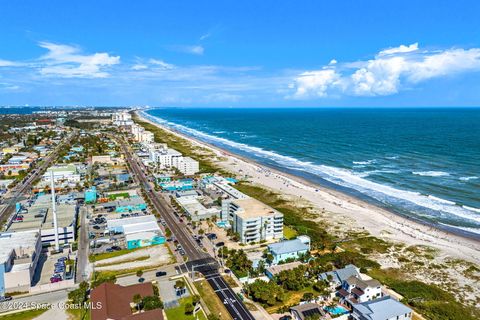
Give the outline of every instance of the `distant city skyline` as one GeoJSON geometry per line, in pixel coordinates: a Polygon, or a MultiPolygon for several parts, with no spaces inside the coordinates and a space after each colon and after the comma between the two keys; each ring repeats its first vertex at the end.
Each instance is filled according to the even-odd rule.
{"type": "Polygon", "coordinates": [[[480,5],[479,1],[407,1],[397,2],[371,1],[318,1],[278,2],[270,0],[243,2],[218,1],[204,2],[143,1],[141,5],[114,1],[84,1],[77,3],[54,1],[43,3],[32,1],[0,3],[2,15],[0,22],[0,105],[98,105],[107,106],[148,105],[155,107],[333,107],[413,107],[446,106],[457,107],[480,106],[480,23],[478,16],[480,5]]]}

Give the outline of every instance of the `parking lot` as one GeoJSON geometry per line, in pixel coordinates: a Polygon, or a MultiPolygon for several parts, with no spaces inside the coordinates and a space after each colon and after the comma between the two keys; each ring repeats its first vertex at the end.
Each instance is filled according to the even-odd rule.
{"type": "Polygon", "coordinates": [[[70,254],[66,251],[62,253],[51,255],[44,250],[41,254],[35,273],[32,285],[41,285],[64,280],[71,278],[74,274],[74,266],[75,256],[70,254]],[[58,262],[59,259],[64,261],[64,263],[58,262]],[[56,279],[54,279],[54,274],[56,279]]]}

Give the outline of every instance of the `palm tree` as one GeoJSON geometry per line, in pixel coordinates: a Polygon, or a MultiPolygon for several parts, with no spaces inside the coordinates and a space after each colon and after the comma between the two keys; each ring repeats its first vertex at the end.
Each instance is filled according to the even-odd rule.
{"type": "Polygon", "coordinates": [[[135,294],[133,297],[133,302],[136,306],[136,307],[139,311],[141,308],[140,303],[141,305],[142,299],[142,298],[140,294],[135,294]]]}

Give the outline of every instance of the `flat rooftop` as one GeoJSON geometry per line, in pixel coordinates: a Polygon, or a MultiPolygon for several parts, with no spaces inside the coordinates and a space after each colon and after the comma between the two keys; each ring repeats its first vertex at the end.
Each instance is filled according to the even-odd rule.
{"type": "Polygon", "coordinates": [[[12,232],[0,233],[0,263],[6,262],[10,257],[12,251],[21,248],[25,248],[27,252],[25,253],[31,254],[35,250],[37,239],[39,236],[38,230],[29,230],[31,231],[16,232],[12,232]]]}
{"type": "Polygon", "coordinates": [[[245,199],[249,198],[249,197],[238,190],[229,185],[230,184],[215,181],[214,183],[212,184],[222,191],[226,193],[230,196],[236,199],[245,199]]]}
{"type": "MultiPolygon", "coordinates": [[[[13,222],[7,230],[13,232],[30,230],[49,229],[53,228],[53,214],[51,206],[51,195],[43,195],[38,197],[34,203],[29,207],[27,206],[28,213],[21,213],[24,218],[23,222],[13,222]],[[34,217],[40,214],[44,217],[34,217]]],[[[74,222],[75,216],[76,205],[70,204],[57,204],[56,206],[58,227],[61,228],[70,226],[74,222]]],[[[22,202],[23,205],[26,205],[26,202],[22,202]]]]}
{"type": "Polygon", "coordinates": [[[243,218],[253,218],[265,216],[270,216],[275,214],[282,215],[282,214],[271,207],[253,198],[246,198],[244,199],[238,199],[232,200],[232,204],[233,203],[243,209],[243,211],[238,211],[237,214],[243,218]]]}

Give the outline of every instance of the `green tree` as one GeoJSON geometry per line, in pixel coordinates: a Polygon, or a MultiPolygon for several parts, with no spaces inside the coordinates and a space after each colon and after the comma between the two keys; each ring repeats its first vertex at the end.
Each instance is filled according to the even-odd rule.
{"type": "Polygon", "coordinates": [[[194,310],[194,307],[192,303],[189,302],[185,304],[185,314],[192,314],[194,310]]]}
{"type": "Polygon", "coordinates": [[[177,280],[175,283],[175,288],[177,289],[181,289],[185,287],[185,282],[182,280],[177,280]]]}
{"type": "Polygon", "coordinates": [[[140,278],[141,276],[142,278],[143,272],[142,270],[138,270],[136,273],[136,276],[140,278]]]}
{"type": "Polygon", "coordinates": [[[135,294],[133,297],[133,303],[135,303],[137,308],[138,309],[139,309],[140,311],[141,307],[142,298],[140,294],[135,294]]]}
{"type": "Polygon", "coordinates": [[[192,298],[192,303],[195,305],[200,302],[200,296],[198,295],[193,295],[192,298]]]}
{"type": "Polygon", "coordinates": [[[77,304],[83,305],[87,298],[88,283],[84,281],[79,284],[79,288],[72,291],[68,293],[68,298],[72,303],[77,304]]]}
{"type": "Polygon", "coordinates": [[[310,292],[305,292],[307,293],[304,293],[301,300],[304,301],[310,301],[314,299],[314,294],[310,292]]]}
{"type": "Polygon", "coordinates": [[[142,301],[143,309],[146,311],[163,308],[163,303],[158,296],[154,295],[155,296],[150,296],[144,297],[142,301]]]}

